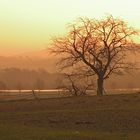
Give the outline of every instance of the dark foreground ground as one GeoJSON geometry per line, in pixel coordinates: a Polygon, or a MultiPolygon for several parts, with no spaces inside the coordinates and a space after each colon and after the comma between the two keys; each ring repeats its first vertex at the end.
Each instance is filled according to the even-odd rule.
{"type": "Polygon", "coordinates": [[[129,95],[112,95],[100,97],[75,97],[63,98],[40,100],[20,101],[16,101],[0,102],[0,140],[140,140],[140,94],[133,94],[129,95]]]}

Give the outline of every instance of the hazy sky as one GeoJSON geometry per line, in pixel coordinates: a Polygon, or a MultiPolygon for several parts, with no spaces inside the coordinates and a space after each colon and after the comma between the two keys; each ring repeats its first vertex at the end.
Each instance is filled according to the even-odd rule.
{"type": "MultiPolygon", "coordinates": [[[[72,22],[76,18],[80,16],[85,16],[93,18],[100,18],[107,15],[107,14],[111,14],[116,17],[120,17],[127,21],[130,25],[140,29],[140,0],[0,0],[0,55],[5,54],[12,54],[41,49],[45,48],[51,37],[52,36],[60,35],[64,34],[66,28],[66,24],[72,22]]],[[[140,38],[135,39],[140,43],[140,38]]]]}

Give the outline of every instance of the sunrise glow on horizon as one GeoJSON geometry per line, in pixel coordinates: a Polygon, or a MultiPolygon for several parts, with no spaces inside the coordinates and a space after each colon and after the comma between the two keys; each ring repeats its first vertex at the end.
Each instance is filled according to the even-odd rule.
{"type": "MultiPolygon", "coordinates": [[[[119,17],[125,20],[129,25],[134,27],[140,30],[140,1],[138,0],[109,0],[108,1],[102,0],[0,0],[0,29],[1,27],[0,36],[0,55],[13,54],[19,53],[36,50],[40,50],[45,48],[49,42],[52,36],[57,36],[65,34],[67,24],[70,23],[78,17],[82,17],[97,18],[102,18],[109,14],[113,15],[115,17],[119,17]]],[[[134,39],[138,43],[140,43],[140,36],[134,39]]]]}

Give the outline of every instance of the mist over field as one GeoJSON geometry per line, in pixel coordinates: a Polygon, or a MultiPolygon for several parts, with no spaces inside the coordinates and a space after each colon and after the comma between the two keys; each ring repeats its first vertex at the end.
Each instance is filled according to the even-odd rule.
{"type": "MultiPolygon", "coordinates": [[[[58,71],[58,67],[56,64],[58,60],[58,59],[51,55],[45,49],[41,51],[37,51],[10,56],[0,56],[0,89],[11,89],[16,89],[20,88],[18,87],[19,85],[21,89],[37,89],[36,85],[39,80],[42,81],[42,89],[54,89],[58,88],[59,84],[62,84],[63,79],[62,74],[58,71]]],[[[125,89],[134,88],[140,88],[140,70],[138,69],[134,69],[131,73],[127,73],[124,75],[115,75],[111,76],[109,80],[107,80],[105,85],[107,89],[112,89],[127,88],[125,89]]],[[[132,59],[136,59],[139,62],[140,59],[138,54],[138,57],[132,59]]]]}

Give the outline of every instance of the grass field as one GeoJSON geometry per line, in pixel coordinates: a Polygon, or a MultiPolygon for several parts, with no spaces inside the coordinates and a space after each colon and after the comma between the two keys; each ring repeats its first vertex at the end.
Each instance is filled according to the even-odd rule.
{"type": "Polygon", "coordinates": [[[0,140],[140,140],[140,94],[130,94],[126,95],[112,95],[100,97],[95,96],[89,97],[90,96],[80,97],[74,97],[64,98],[35,100],[21,101],[14,101],[0,102],[0,140]]]}

